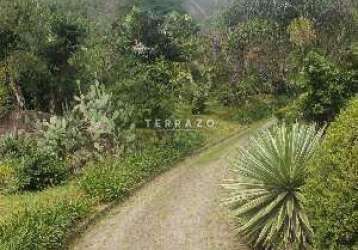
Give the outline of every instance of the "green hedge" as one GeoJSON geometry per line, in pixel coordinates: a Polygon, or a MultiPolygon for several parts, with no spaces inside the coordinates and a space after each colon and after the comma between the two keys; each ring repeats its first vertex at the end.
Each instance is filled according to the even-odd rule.
{"type": "Polygon", "coordinates": [[[307,201],[306,205],[312,225],[315,231],[315,245],[316,249],[358,249],[358,142],[358,96],[329,128],[324,142],[321,148],[312,162],[309,167],[309,178],[304,190],[307,201]]]}

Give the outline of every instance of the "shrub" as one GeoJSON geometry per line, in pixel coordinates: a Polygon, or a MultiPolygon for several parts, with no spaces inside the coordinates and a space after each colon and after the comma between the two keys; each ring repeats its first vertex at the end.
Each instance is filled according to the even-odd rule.
{"type": "Polygon", "coordinates": [[[351,97],[358,91],[358,82],[352,73],[339,68],[324,57],[314,52],[311,52],[306,60],[305,72],[307,80],[304,86],[306,94],[302,104],[301,110],[302,110],[304,118],[309,121],[315,121],[321,123],[328,121],[332,121],[336,115],[349,99],[351,97]]]}
{"type": "Polygon", "coordinates": [[[128,123],[128,117],[129,111],[114,106],[111,94],[107,93],[103,87],[97,81],[96,84],[92,85],[87,93],[76,97],[77,104],[73,109],[62,117],[54,116],[48,121],[40,122],[39,131],[40,137],[37,144],[41,148],[46,150],[63,159],[69,159],[74,164],[73,169],[79,169],[88,159],[100,156],[106,152],[116,152],[123,149],[125,145],[133,139],[132,127],[128,123]]]}
{"type": "Polygon", "coordinates": [[[244,104],[240,106],[233,118],[233,120],[238,122],[241,124],[250,124],[252,123],[271,116],[272,114],[273,109],[272,105],[269,104],[259,100],[252,100],[248,103],[244,104]]]}
{"type": "Polygon", "coordinates": [[[312,235],[312,230],[303,207],[300,189],[304,183],[306,175],[306,163],[312,156],[317,146],[323,131],[316,132],[315,126],[310,126],[295,124],[288,128],[284,123],[272,129],[265,129],[255,137],[251,139],[251,143],[247,149],[242,148],[233,163],[233,168],[237,174],[231,183],[224,186],[233,192],[228,200],[235,213],[239,218],[241,225],[238,231],[253,245],[261,249],[292,249],[294,245],[301,249],[306,248],[312,235]]]}
{"type": "Polygon", "coordinates": [[[358,166],[358,98],[356,97],[346,110],[330,126],[322,146],[312,161],[309,166],[309,177],[304,189],[304,194],[307,199],[306,206],[310,220],[315,231],[315,245],[317,249],[357,249],[358,245],[358,191],[358,176],[357,172],[358,166]]]}
{"type": "Polygon", "coordinates": [[[293,123],[299,120],[302,120],[302,113],[300,109],[300,103],[301,99],[298,99],[289,105],[274,112],[275,117],[280,121],[283,121],[287,123],[293,123]]]}
{"type": "Polygon", "coordinates": [[[202,146],[204,141],[204,137],[199,133],[195,132],[188,132],[186,131],[182,132],[178,131],[180,132],[176,132],[174,140],[174,148],[176,149],[183,154],[189,153],[193,150],[202,146]]]}
{"type": "Polygon", "coordinates": [[[209,98],[209,94],[210,84],[206,84],[208,83],[204,84],[194,84],[195,87],[190,91],[192,91],[191,96],[192,109],[192,113],[195,115],[203,114],[206,111],[207,107],[207,103],[209,98]]]}
{"type": "Polygon", "coordinates": [[[24,155],[28,154],[33,146],[33,141],[30,140],[30,139],[23,136],[12,134],[6,134],[0,138],[0,154],[3,158],[7,157],[12,158],[20,157],[24,155]]]}
{"type": "Polygon", "coordinates": [[[316,38],[316,33],[314,29],[314,25],[311,20],[302,17],[300,18],[294,19],[291,23],[288,28],[288,32],[290,36],[290,41],[296,46],[302,48],[304,48],[312,44],[316,38]]]}
{"type": "Polygon", "coordinates": [[[41,190],[49,186],[60,184],[68,178],[70,171],[63,161],[58,158],[57,153],[49,150],[49,148],[44,146],[41,150],[37,148],[35,142],[26,137],[9,134],[10,135],[3,136],[0,141],[0,151],[4,165],[2,171],[9,171],[12,173],[11,177],[8,181],[3,180],[2,189],[12,192],[22,190],[41,190]]]}
{"type": "Polygon", "coordinates": [[[44,151],[35,150],[31,153],[23,157],[18,166],[16,165],[17,177],[23,184],[22,190],[41,190],[47,187],[60,184],[64,182],[68,178],[69,174],[69,170],[64,163],[51,153],[44,151]]]}

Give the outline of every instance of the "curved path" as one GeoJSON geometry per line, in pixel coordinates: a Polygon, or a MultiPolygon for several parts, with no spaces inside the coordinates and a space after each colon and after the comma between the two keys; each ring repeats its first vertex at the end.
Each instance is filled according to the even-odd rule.
{"type": "Polygon", "coordinates": [[[228,170],[227,158],[237,146],[243,145],[247,140],[249,130],[244,133],[233,137],[217,145],[202,153],[184,161],[168,172],[158,177],[138,191],[127,201],[115,208],[99,222],[88,229],[70,248],[77,250],[248,250],[248,248],[239,242],[234,232],[233,218],[228,214],[227,209],[221,206],[222,192],[224,192],[219,184],[231,174],[228,170]]]}

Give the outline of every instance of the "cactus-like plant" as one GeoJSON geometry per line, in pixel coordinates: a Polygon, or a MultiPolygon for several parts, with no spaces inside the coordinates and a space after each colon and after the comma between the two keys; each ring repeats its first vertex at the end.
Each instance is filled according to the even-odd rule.
{"type": "Polygon", "coordinates": [[[240,219],[239,233],[245,237],[255,247],[267,249],[290,249],[294,246],[299,246],[300,250],[307,246],[313,233],[303,207],[302,202],[304,198],[301,193],[301,188],[305,182],[306,174],[306,163],[312,156],[319,143],[323,130],[316,131],[315,125],[308,126],[295,123],[293,126],[278,125],[271,129],[265,129],[252,139],[248,148],[242,148],[233,163],[233,168],[237,176],[224,186],[231,191],[231,195],[226,202],[231,205],[234,212],[240,219]]]}
{"type": "Polygon", "coordinates": [[[97,81],[95,84],[91,86],[88,92],[77,97],[74,98],[78,103],[74,108],[74,113],[78,115],[95,149],[101,153],[106,146],[113,146],[118,147],[120,143],[124,133],[132,133],[129,130],[121,131],[121,126],[119,126],[118,121],[122,122],[129,111],[123,110],[116,110],[115,106],[113,102],[112,94],[107,92],[97,81]]]}
{"type": "Polygon", "coordinates": [[[43,121],[40,125],[39,131],[41,131],[42,135],[42,139],[38,141],[39,147],[43,148],[47,148],[48,151],[58,155],[63,158],[66,154],[73,153],[78,149],[85,143],[85,139],[82,134],[82,129],[79,122],[70,114],[65,115],[67,116],[61,117],[55,116],[51,117],[49,121],[43,121]]]}

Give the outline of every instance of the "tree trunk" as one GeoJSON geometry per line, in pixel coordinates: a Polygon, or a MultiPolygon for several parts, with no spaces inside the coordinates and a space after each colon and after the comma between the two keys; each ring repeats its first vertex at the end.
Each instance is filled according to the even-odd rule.
{"type": "Polygon", "coordinates": [[[25,99],[20,85],[11,75],[9,68],[8,62],[7,47],[5,50],[5,83],[8,85],[12,92],[15,98],[15,103],[17,111],[23,111],[25,108],[25,99]]]}
{"type": "Polygon", "coordinates": [[[15,98],[15,103],[17,111],[23,111],[25,108],[25,98],[24,98],[20,84],[9,75],[7,71],[6,76],[7,74],[6,80],[7,78],[7,82],[11,89],[15,98]]]}

